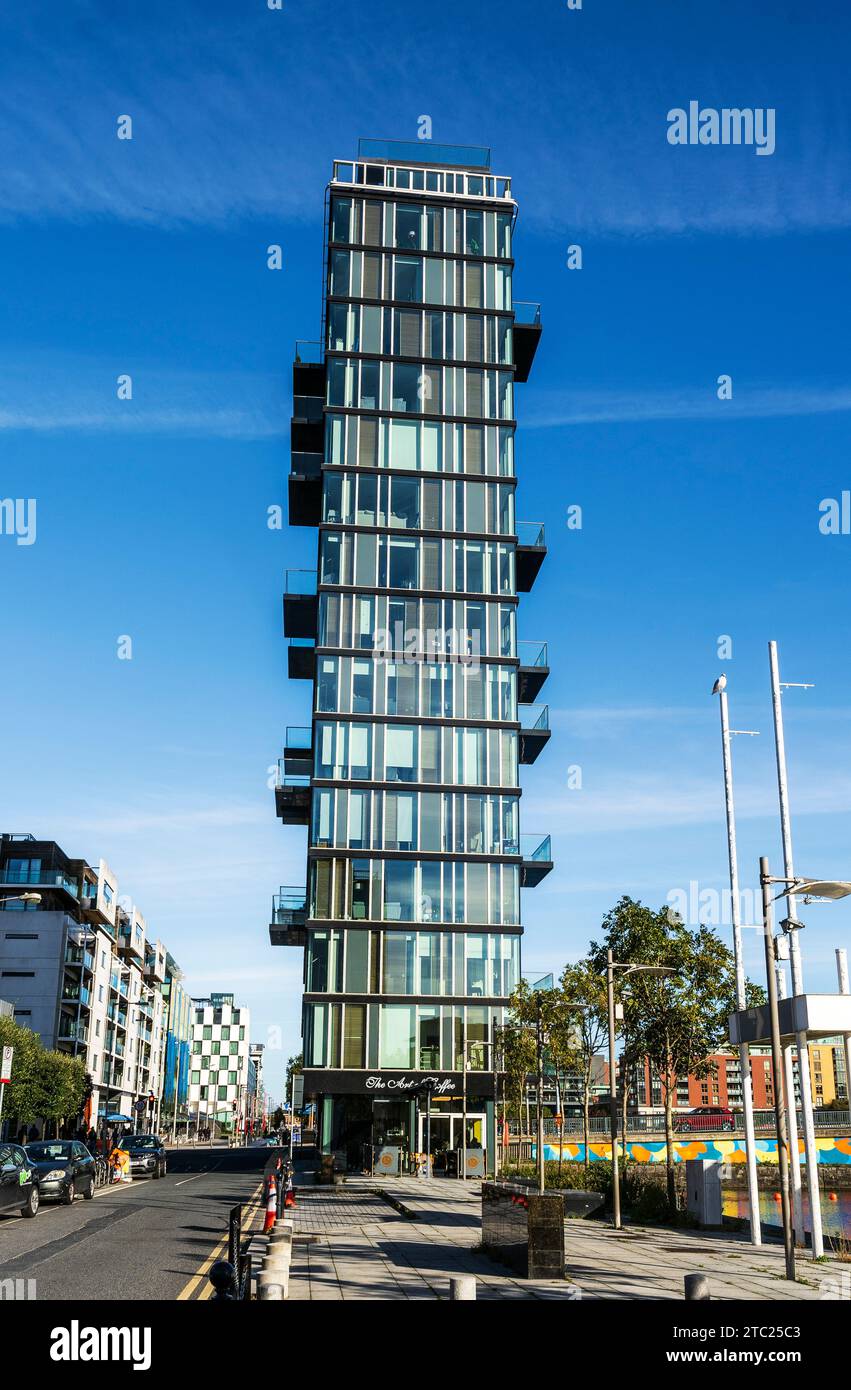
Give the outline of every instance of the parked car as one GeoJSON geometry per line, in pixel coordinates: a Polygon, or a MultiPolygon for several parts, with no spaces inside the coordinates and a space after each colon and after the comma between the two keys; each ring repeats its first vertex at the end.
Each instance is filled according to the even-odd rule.
{"type": "Polygon", "coordinates": [[[24,1148],[16,1144],[0,1143],[0,1213],[7,1214],[19,1209],[25,1217],[35,1217],[39,1208],[39,1191],[33,1166],[28,1159],[24,1148]]]}
{"type": "Polygon", "coordinates": [[[732,1131],[736,1128],[736,1118],[732,1110],[726,1107],[706,1105],[697,1107],[686,1113],[674,1115],[674,1129],[680,1131],[709,1131],[713,1130],[732,1131]]]}
{"type": "Polygon", "coordinates": [[[74,1140],[34,1141],[26,1146],[26,1154],[33,1166],[41,1200],[58,1200],[70,1206],[78,1192],[88,1201],[94,1197],[96,1183],[95,1178],[95,1161],[89,1151],[81,1142],[74,1140]]]}
{"type": "Polygon", "coordinates": [[[160,1138],[152,1134],[125,1135],[120,1141],[120,1147],[129,1154],[131,1176],[142,1177],[160,1178],[165,1176],[167,1164],[166,1151],[160,1138]]]}

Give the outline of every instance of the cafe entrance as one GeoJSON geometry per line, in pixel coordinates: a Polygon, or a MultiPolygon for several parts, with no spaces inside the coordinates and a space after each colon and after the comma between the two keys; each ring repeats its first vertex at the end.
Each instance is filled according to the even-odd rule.
{"type": "MultiPolygon", "coordinates": [[[[484,1149],[486,1145],[486,1117],[484,1113],[448,1113],[444,1110],[437,1112],[433,1110],[430,1117],[430,1149],[435,1175],[444,1175],[453,1166],[449,1156],[464,1149],[484,1149]]],[[[418,1149],[421,1154],[426,1153],[426,1113],[419,1113],[418,1149]]]]}

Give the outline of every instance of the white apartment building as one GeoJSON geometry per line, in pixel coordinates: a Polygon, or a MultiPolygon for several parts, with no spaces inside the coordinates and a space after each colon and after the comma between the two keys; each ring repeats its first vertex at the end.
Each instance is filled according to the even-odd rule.
{"type": "Polygon", "coordinates": [[[251,1115],[253,1102],[250,1081],[250,1011],[235,1004],[233,994],[213,993],[209,998],[193,999],[193,1013],[188,1105],[190,1117],[194,1115],[199,1127],[212,1127],[215,1122],[220,1128],[241,1130],[246,1120],[251,1115]]]}
{"type": "Polygon", "coordinates": [[[117,880],[103,859],[96,869],[83,860],[69,858],[55,841],[39,841],[30,835],[3,835],[0,839],[0,994],[13,1003],[15,1020],[38,1034],[45,1046],[81,1056],[94,1084],[84,1121],[95,1126],[119,1115],[139,1128],[155,1127],[158,1119],[166,1041],[166,1019],[162,989],[166,976],[166,950],[162,942],[148,939],[145,919],[136,907],[120,897],[117,880]]]}

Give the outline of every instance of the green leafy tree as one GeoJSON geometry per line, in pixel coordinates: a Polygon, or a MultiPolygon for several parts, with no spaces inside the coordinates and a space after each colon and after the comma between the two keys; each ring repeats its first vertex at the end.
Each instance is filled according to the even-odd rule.
{"type": "MultiPolygon", "coordinates": [[[[629,988],[622,991],[625,1035],[629,1038],[631,1059],[647,1057],[652,1071],[660,1077],[664,1102],[668,1206],[672,1212],[676,1209],[673,1142],[673,1107],[677,1075],[707,1076],[712,1070],[711,1055],[727,1044],[727,1019],[737,1006],[733,955],[713,929],[704,925],[692,930],[668,907],[654,911],[625,895],[603,920],[603,941],[591,944],[591,957],[597,968],[604,968],[607,948],[612,950],[615,961],[668,966],[675,973],[662,979],[638,971],[629,978],[629,988]]],[[[763,992],[748,981],[748,1004],[762,1002],[763,992]]]]}
{"type": "Polygon", "coordinates": [[[564,1014],[572,1033],[574,1055],[577,1059],[582,1088],[584,1166],[587,1177],[590,1164],[589,1146],[590,1134],[590,1101],[595,1059],[599,1056],[607,1031],[606,983],[591,959],[584,959],[565,967],[560,980],[564,1014]]]}

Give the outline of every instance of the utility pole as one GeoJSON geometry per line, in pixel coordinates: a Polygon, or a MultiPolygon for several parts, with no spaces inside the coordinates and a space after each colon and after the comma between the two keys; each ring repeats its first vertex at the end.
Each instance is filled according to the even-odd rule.
{"type": "MultiPolygon", "coordinates": [[[[786,1278],[795,1281],[795,1254],[789,1188],[788,1136],[781,1080],[781,1052],[778,998],[773,939],[771,886],[768,860],[764,856],[760,860],[760,881],[762,893],[763,930],[770,1023],[772,1063],[774,1074],[774,1106],[780,1180],[786,1278]]],[[[791,1101],[794,1106],[794,1094],[791,1101]]]]}
{"type": "Polygon", "coordinates": [[[542,1196],[545,1191],[544,1127],[543,1110],[543,1087],[544,1079],[543,1062],[544,1040],[541,997],[539,992],[536,999],[536,1062],[537,1084],[537,1147],[538,1191],[542,1196]]]}
{"type": "Polygon", "coordinates": [[[616,1017],[615,1017],[613,952],[610,948],[607,952],[606,976],[609,1047],[609,1064],[610,1122],[613,1204],[613,1225],[616,1230],[621,1229],[620,1188],[619,1167],[615,1039],[616,1017]]]}
{"type": "MultiPolygon", "coordinates": [[[[753,735],[756,731],[731,731],[729,727],[727,695],[726,689],[722,687],[719,692],[728,848],[734,959],[736,982],[737,1008],[743,1011],[746,1007],[745,976],[742,945],[740,903],[730,737],[732,732],[753,735]]],[[[751,1243],[761,1245],[761,1225],[755,1142],[752,1083],[748,1043],[742,1043],[738,1049],[742,1084],[751,1243]]]]}
{"type": "MultiPolygon", "coordinates": [[[[837,973],[840,993],[846,995],[850,994],[847,949],[839,948],[836,952],[837,973]]],[[[846,1102],[851,1110],[851,1032],[843,1035],[845,1058],[846,1090],[846,1102]]]]}
{"type": "MultiPolygon", "coordinates": [[[[812,1235],[812,1259],[820,1259],[824,1253],[818,1172],[818,1157],[814,1126],[808,1040],[805,1030],[797,1034],[798,1065],[812,1235]]],[[[781,694],[784,687],[812,688],[811,684],[780,682],[776,641],[769,642],[769,654],[775,733],[778,785],[785,879],[794,880],[791,832],[781,694]]],[[[788,893],[786,900],[793,996],[804,994],[802,963],[798,934],[797,907],[793,893],[788,893]]],[[[790,1099],[790,1109],[794,1104],[794,1093],[790,1099]]]]}

